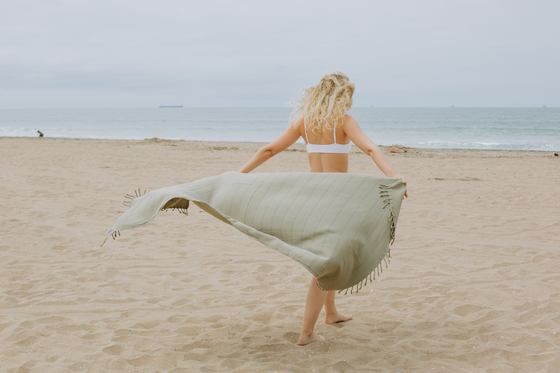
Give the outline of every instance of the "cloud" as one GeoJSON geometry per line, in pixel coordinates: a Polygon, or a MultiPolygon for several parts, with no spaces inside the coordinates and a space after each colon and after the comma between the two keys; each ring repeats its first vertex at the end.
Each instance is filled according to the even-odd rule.
{"type": "Polygon", "coordinates": [[[560,105],[559,82],[560,52],[554,46],[560,29],[554,17],[560,9],[556,1],[519,2],[507,1],[407,1],[391,2],[351,1],[343,3],[332,1],[287,1],[283,2],[237,1],[186,2],[182,1],[23,1],[6,4],[0,13],[0,107],[64,107],[70,103],[79,107],[133,107],[158,105],[162,99],[183,100],[187,106],[281,106],[301,88],[314,83],[325,71],[342,70],[357,84],[355,105],[398,106],[448,106],[451,102],[463,106],[503,106],[560,105]]]}

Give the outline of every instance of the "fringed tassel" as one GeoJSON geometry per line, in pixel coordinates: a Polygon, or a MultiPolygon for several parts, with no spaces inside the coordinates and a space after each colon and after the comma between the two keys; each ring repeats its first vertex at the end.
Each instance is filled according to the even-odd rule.
{"type": "Polygon", "coordinates": [[[121,236],[120,231],[113,231],[112,229],[108,229],[106,233],[107,233],[107,235],[105,239],[101,245],[99,246],[102,247],[110,236],[111,237],[112,237],[114,241],[117,238],[115,237],[121,236]]]}
{"type": "Polygon", "coordinates": [[[184,200],[181,198],[173,198],[169,200],[161,207],[160,211],[166,211],[170,210],[173,211],[177,211],[181,214],[187,215],[188,217],[188,209],[190,204],[190,200],[184,200]]]}
{"type": "Polygon", "coordinates": [[[353,294],[354,292],[359,293],[360,290],[369,283],[373,283],[376,277],[380,277],[380,275],[383,271],[383,261],[387,269],[390,262],[390,252],[389,249],[385,256],[375,269],[361,281],[358,283],[348,288],[337,291],[340,295],[344,291],[343,295],[347,295],[348,293],[353,294]]]}
{"type": "MultiPolygon", "coordinates": [[[[181,214],[188,216],[188,210],[187,208],[179,207],[174,207],[170,209],[172,210],[170,211],[177,211],[181,214]]],[[[163,211],[168,209],[161,208],[160,211],[163,211]]]]}
{"type": "MultiPolygon", "coordinates": [[[[387,269],[390,262],[391,254],[389,248],[385,256],[375,269],[361,281],[351,287],[338,291],[339,294],[344,291],[344,295],[346,295],[350,289],[350,294],[353,294],[354,288],[356,286],[356,293],[368,284],[368,277],[371,284],[376,278],[376,273],[378,278],[383,271],[383,261],[385,264],[385,268],[387,269]]],[[[384,204],[382,208],[384,209],[388,206],[389,207],[388,220],[390,223],[390,245],[394,244],[395,236],[395,231],[396,229],[394,215],[391,202],[391,198],[389,192],[389,186],[384,184],[379,184],[380,195],[384,204]]]]}
{"type": "Polygon", "coordinates": [[[134,194],[136,195],[126,194],[125,197],[127,200],[123,201],[123,205],[130,207],[130,205],[132,201],[134,198],[142,196],[146,194],[146,190],[142,193],[140,188],[136,189],[138,190],[134,190],[134,194]]]}
{"type": "MultiPolygon", "coordinates": [[[[132,200],[135,198],[140,197],[146,194],[146,189],[142,192],[140,188],[136,189],[138,190],[134,190],[134,195],[131,194],[127,194],[123,197],[125,197],[125,201],[123,201],[123,205],[129,208],[130,208],[132,200]]],[[[109,237],[112,237],[115,241],[116,237],[121,236],[120,231],[114,231],[110,229],[106,231],[107,235],[107,236],[103,242],[100,246],[101,247],[103,246],[109,237]]],[[[116,211],[119,213],[124,213],[124,211],[116,211]]]]}
{"type": "Polygon", "coordinates": [[[391,200],[388,189],[389,189],[389,186],[384,184],[379,184],[379,188],[381,189],[380,194],[382,197],[385,204],[382,208],[385,209],[388,205],[389,207],[388,221],[390,221],[390,245],[394,244],[395,236],[395,232],[396,228],[394,219],[394,215],[391,203],[391,200]]]}
{"type": "Polygon", "coordinates": [[[109,236],[108,234],[100,246],[101,247],[104,245],[107,240],[109,236]]]}

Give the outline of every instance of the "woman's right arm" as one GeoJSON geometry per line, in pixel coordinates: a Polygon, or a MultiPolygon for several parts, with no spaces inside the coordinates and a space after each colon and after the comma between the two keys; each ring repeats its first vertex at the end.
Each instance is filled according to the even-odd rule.
{"type": "Polygon", "coordinates": [[[293,144],[299,139],[300,135],[299,129],[293,125],[291,123],[283,134],[275,140],[259,149],[237,172],[244,173],[248,173],[275,155],[283,151],[293,144]]]}
{"type": "MultiPolygon", "coordinates": [[[[346,117],[346,122],[343,130],[352,142],[365,153],[369,155],[382,172],[388,177],[399,178],[405,183],[407,182],[392,168],[384,154],[366,134],[364,133],[355,119],[348,114],[346,117]]],[[[407,196],[406,192],[405,196],[407,196]]]]}

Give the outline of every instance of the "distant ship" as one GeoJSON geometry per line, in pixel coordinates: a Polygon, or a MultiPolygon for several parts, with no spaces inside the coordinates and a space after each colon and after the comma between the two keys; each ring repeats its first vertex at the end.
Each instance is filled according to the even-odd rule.
{"type": "Polygon", "coordinates": [[[183,108],[183,105],[160,105],[159,108],[183,108]]]}

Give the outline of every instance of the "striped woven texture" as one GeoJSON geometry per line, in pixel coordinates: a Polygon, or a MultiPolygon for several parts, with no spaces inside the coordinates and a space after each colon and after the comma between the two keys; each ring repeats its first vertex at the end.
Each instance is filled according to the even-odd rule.
{"type": "Polygon", "coordinates": [[[324,290],[344,290],[357,291],[373,278],[390,256],[389,248],[393,239],[403,196],[406,189],[405,184],[399,179],[344,173],[261,173],[245,174],[234,172],[227,173],[189,183],[154,190],[146,194],[132,198],[129,209],[120,217],[108,233],[115,238],[121,230],[139,227],[152,221],[161,210],[176,209],[185,213],[190,202],[269,247],[295,260],[317,278],[317,285],[324,290]]]}

